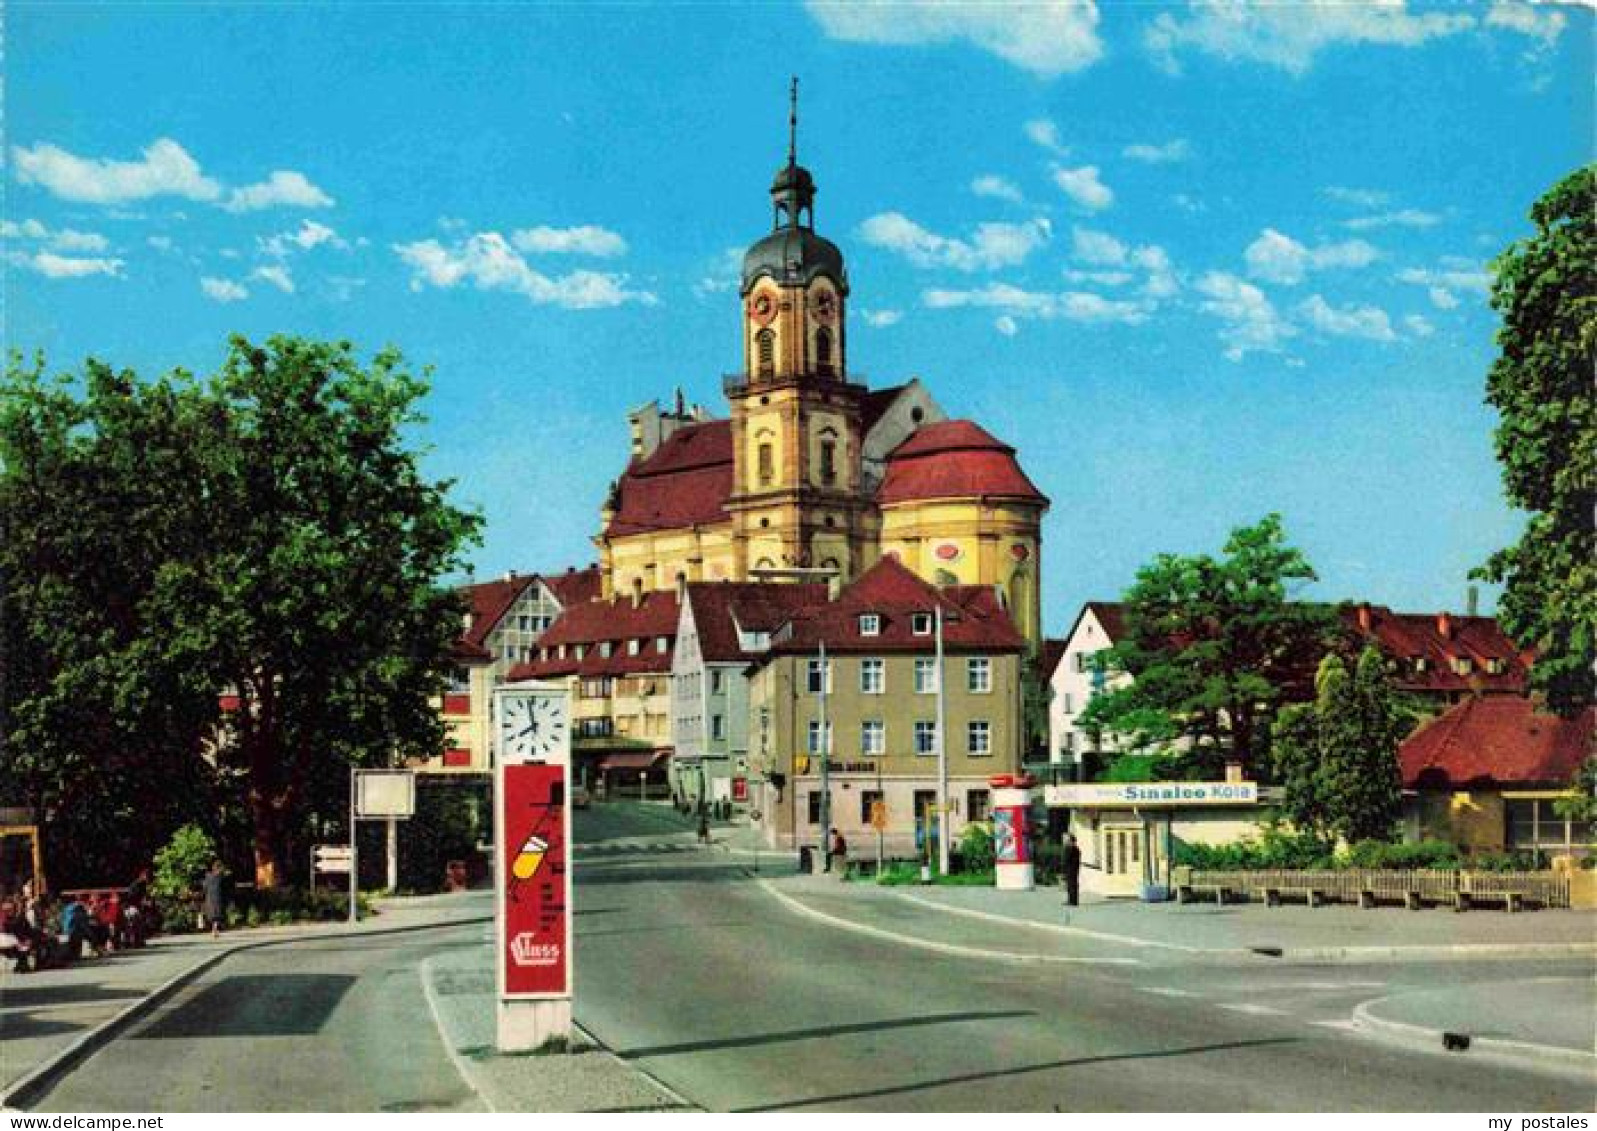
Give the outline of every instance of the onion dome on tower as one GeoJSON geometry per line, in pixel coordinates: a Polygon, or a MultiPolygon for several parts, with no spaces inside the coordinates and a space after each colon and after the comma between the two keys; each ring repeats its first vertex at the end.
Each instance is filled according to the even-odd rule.
{"type": "Polygon", "coordinates": [[[805,286],[820,274],[829,276],[843,295],[849,292],[842,253],[836,245],[813,231],[813,203],[817,191],[812,173],[796,162],[796,111],[797,79],[793,83],[790,116],[790,145],[787,164],[777,172],[770,190],[773,204],[773,232],[750,247],[743,259],[741,293],[746,296],[760,276],[769,276],[781,286],[805,286]]]}

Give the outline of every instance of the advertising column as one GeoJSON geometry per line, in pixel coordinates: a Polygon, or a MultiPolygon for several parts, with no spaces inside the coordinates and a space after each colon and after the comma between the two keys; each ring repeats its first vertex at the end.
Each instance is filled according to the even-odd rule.
{"type": "Polygon", "coordinates": [[[573,972],[570,872],[570,741],[568,689],[560,685],[528,683],[506,685],[494,691],[494,730],[496,738],[495,846],[498,1000],[496,1030],[500,1051],[529,1051],[570,1037],[573,972]]]}
{"type": "Polygon", "coordinates": [[[1034,886],[1034,871],[1029,842],[1030,780],[1009,775],[1000,775],[988,780],[992,790],[992,814],[996,885],[999,890],[1031,890],[1034,886]]]}

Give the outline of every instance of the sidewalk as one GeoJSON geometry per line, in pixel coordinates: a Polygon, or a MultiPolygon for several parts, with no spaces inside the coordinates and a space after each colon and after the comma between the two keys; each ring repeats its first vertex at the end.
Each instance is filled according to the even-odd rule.
{"type": "Polygon", "coordinates": [[[491,917],[490,892],[378,900],[376,912],[353,928],[342,922],[230,931],[214,942],[208,934],[159,936],[142,949],[114,952],[102,959],[88,958],[71,966],[17,975],[7,962],[0,974],[0,1095],[8,1094],[19,1081],[72,1050],[79,1042],[92,1041],[96,1032],[173,982],[238,948],[276,941],[411,929],[491,917]]]}
{"type": "Polygon", "coordinates": [[[570,1053],[504,1055],[494,1051],[496,996],[492,948],[485,947],[443,952],[425,960],[420,968],[426,997],[442,1039],[463,1079],[491,1112],[569,1112],[694,1110],[655,1082],[594,1043],[586,1042],[570,1053]]]}

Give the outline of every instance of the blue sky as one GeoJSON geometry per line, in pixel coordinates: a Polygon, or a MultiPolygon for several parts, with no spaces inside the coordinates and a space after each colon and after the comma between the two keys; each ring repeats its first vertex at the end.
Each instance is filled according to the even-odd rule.
{"type": "Polygon", "coordinates": [[[1322,576],[1314,596],[1363,598],[1407,609],[1461,608],[1469,569],[1518,533],[1519,519],[1503,504],[1482,390],[1496,323],[1486,302],[1487,261],[1526,230],[1529,204],[1590,154],[1592,9],[1564,4],[849,6],[797,5],[12,5],[6,19],[4,221],[6,342],[67,367],[92,354],[143,371],[213,368],[229,332],[347,337],[369,352],[389,342],[434,371],[428,464],[489,520],[478,576],[591,561],[599,501],[626,459],[626,409],[677,388],[721,414],[720,376],[739,364],[735,256],[770,227],[766,187],[785,154],[787,76],[801,76],[800,156],[818,180],[817,227],[845,249],[852,281],[850,364],[877,386],[922,376],[951,415],[972,417],[1012,444],[1053,503],[1045,531],[1046,622],[1061,632],[1083,599],[1116,597],[1154,552],[1216,549],[1229,529],[1277,509],[1322,576]]]}

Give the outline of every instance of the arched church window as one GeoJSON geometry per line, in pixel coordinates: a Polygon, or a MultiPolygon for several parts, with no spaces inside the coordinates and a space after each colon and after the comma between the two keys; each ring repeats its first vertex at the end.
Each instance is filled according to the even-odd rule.
{"type": "Polygon", "coordinates": [[[759,376],[771,376],[774,372],[774,356],[775,332],[768,328],[758,332],[756,336],[757,366],[759,376]]]}
{"type": "Polygon", "coordinates": [[[830,484],[836,480],[836,462],[835,458],[836,442],[830,438],[823,438],[820,443],[819,456],[819,473],[822,483],[830,484]]]}
{"type": "Polygon", "coordinates": [[[772,443],[762,442],[758,445],[757,454],[757,474],[761,483],[769,483],[774,477],[774,456],[772,443]]]}
{"type": "Polygon", "coordinates": [[[830,330],[823,327],[816,332],[815,343],[815,352],[817,372],[829,376],[833,374],[833,366],[832,359],[833,347],[832,334],[830,330]]]}

